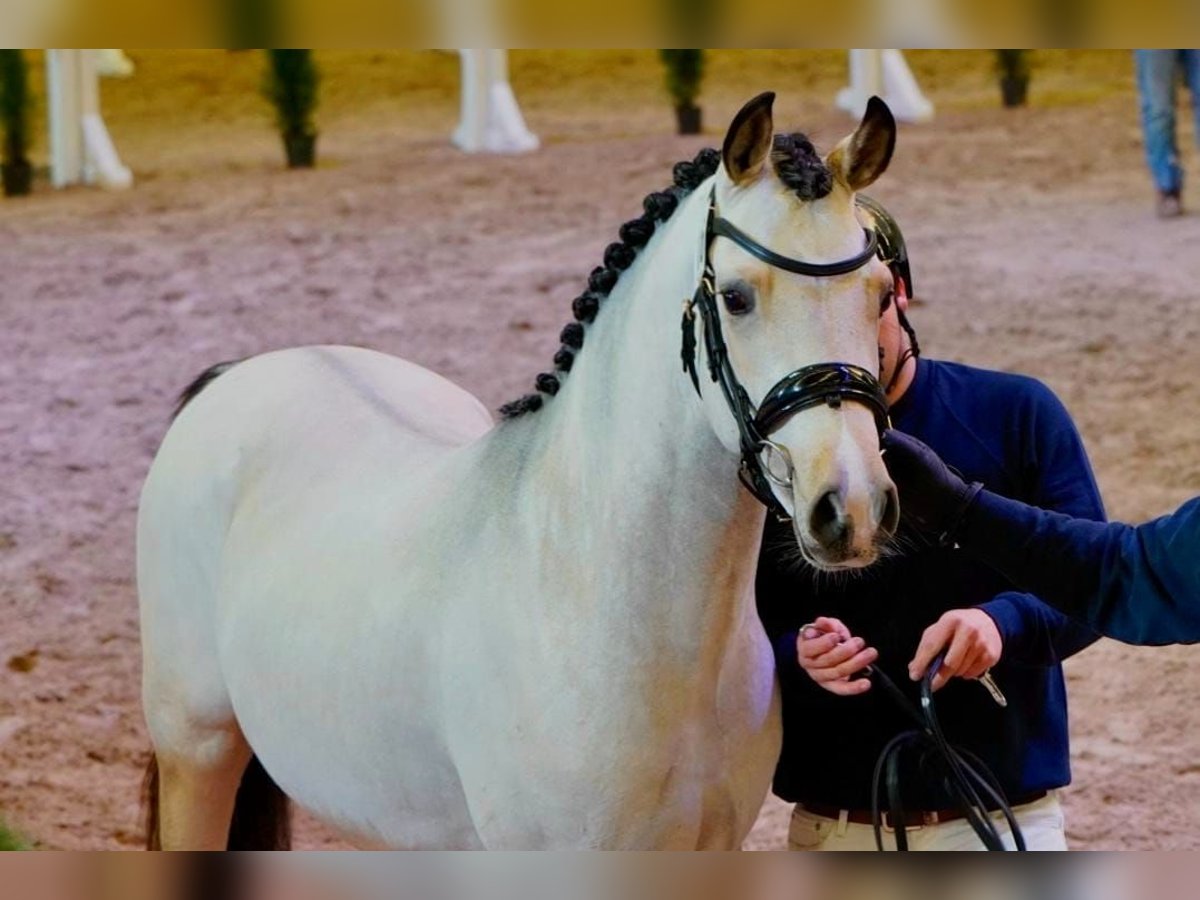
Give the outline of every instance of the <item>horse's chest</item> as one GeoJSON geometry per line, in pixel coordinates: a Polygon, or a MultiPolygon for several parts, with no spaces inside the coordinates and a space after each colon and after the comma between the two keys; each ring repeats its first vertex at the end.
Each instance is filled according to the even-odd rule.
{"type": "Polygon", "coordinates": [[[589,678],[587,671],[544,673],[541,682],[486,708],[482,701],[467,711],[452,737],[453,752],[480,836],[488,846],[676,847],[735,846],[753,823],[774,767],[779,738],[770,662],[751,641],[744,655],[734,654],[718,676],[700,680],[679,677],[668,660],[660,659],[607,678],[589,678]]]}

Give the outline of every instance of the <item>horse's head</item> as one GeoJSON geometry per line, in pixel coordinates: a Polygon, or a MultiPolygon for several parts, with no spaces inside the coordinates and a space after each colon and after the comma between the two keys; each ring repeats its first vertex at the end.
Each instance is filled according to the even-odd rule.
{"type": "MultiPolygon", "coordinates": [[[[805,559],[823,569],[862,567],[877,559],[879,545],[893,533],[899,519],[896,492],[881,460],[877,426],[883,410],[873,409],[868,394],[879,391],[872,377],[878,370],[878,333],[881,308],[893,288],[889,268],[870,251],[870,238],[856,214],[855,193],[874,182],[888,166],[895,142],[895,122],[885,104],[873,98],[859,127],[822,159],[802,135],[773,135],[772,93],[750,101],[733,120],[725,140],[714,192],[717,227],[707,250],[715,279],[716,305],[731,367],[762,419],[766,398],[824,397],[816,402],[785,404],[758,434],[771,442],[760,455],[773,495],[793,517],[795,534],[805,559]],[[816,370],[788,382],[788,375],[821,362],[846,365],[816,370]],[[845,262],[840,274],[821,274],[820,266],[845,262]],[[779,256],[753,252],[753,243],[779,256]],[[722,219],[743,234],[730,234],[722,219]]],[[[737,428],[731,428],[730,408],[720,391],[703,390],[708,415],[724,444],[742,450],[737,428]]]]}

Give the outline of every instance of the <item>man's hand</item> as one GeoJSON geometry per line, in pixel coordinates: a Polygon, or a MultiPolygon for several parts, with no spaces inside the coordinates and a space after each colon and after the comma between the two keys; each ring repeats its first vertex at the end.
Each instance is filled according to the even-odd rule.
{"type": "Polygon", "coordinates": [[[933,450],[922,442],[902,432],[889,429],[883,433],[881,442],[886,466],[898,489],[902,518],[922,530],[938,536],[953,535],[967,509],[974,500],[982,486],[978,483],[968,484],[955,472],[947,466],[933,450]]]}
{"type": "Polygon", "coordinates": [[[878,656],[876,649],[866,647],[864,639],[853,637],[846,626],[837,619],[822,617],[803,628],[797,638],[799,664],[815,682],[828,691],[841,696],[859,695],[870,689],[871,683],[867,678],[849,680],[851,676],[874,662],[878,656]]]}
{"type": "Polygon", "coordinates": [[[999,630],[990,616],[981,609],[950,610],[924,632],[915,656],[909,665],[909,674],[913,681],[919,681],[924,675],[929,665],[940,652],[948,647],[943,663],[932,683],[933,690],[938,690],[952,677],[979,678],[1001,659],[1003,644],[999,630]]]}

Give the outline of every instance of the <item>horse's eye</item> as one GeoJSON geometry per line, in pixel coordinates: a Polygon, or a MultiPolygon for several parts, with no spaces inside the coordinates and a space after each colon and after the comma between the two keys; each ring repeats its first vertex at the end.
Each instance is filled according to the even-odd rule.
{"type": "Polygon", "coordinates": [[[744,315],[752,311],[754,304],[752,296],[741,288],[731,287],[720,292],[727,311],[732,315],[737,316],[744,315]]]}
{"type": "Polygon", "coordinates": [[[880,316],[887,312],[890,308],[894,299],[895,294],[894,290],[888,290],[881,299],[880,304],[880,316]]]}

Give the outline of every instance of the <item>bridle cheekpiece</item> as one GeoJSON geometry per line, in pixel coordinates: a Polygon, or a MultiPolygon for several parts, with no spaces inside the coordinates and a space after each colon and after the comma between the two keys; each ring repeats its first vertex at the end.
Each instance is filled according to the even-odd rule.
{"type": "Polygon", "coordinates": [[[859,402],[872,410],[880,433],[888,426],[888,401],[876,376],[862,367],[842,362],[817,363],[795,370],[773,385],[756,409],[732,368],[717,309],[715,273],[711,261],[711,244],[716,237],[725,237],[770,266],[810,277],[832,277],[852,272],[868,264],[878,254],[879,244],[875,230],[864,228],[865,248],[861,253],[839,262],[820,264],[789,258],[771,250],[716,214],[715,186],[709,197],[706,231],[704,269],[693,298],[683,304],[681,361],[698,395],[702,394],[696,366],[695,318],[698,314],[702,324],[709,375],[719,385],[739,430],[741,454],[739,477],[745,487],[781,520],[790,518],[770,488],[771,483],[791,489],[794,469],[787,449],[769,437],[796,413],[818,406],[840,407],[843,401],[859,402]]]}

